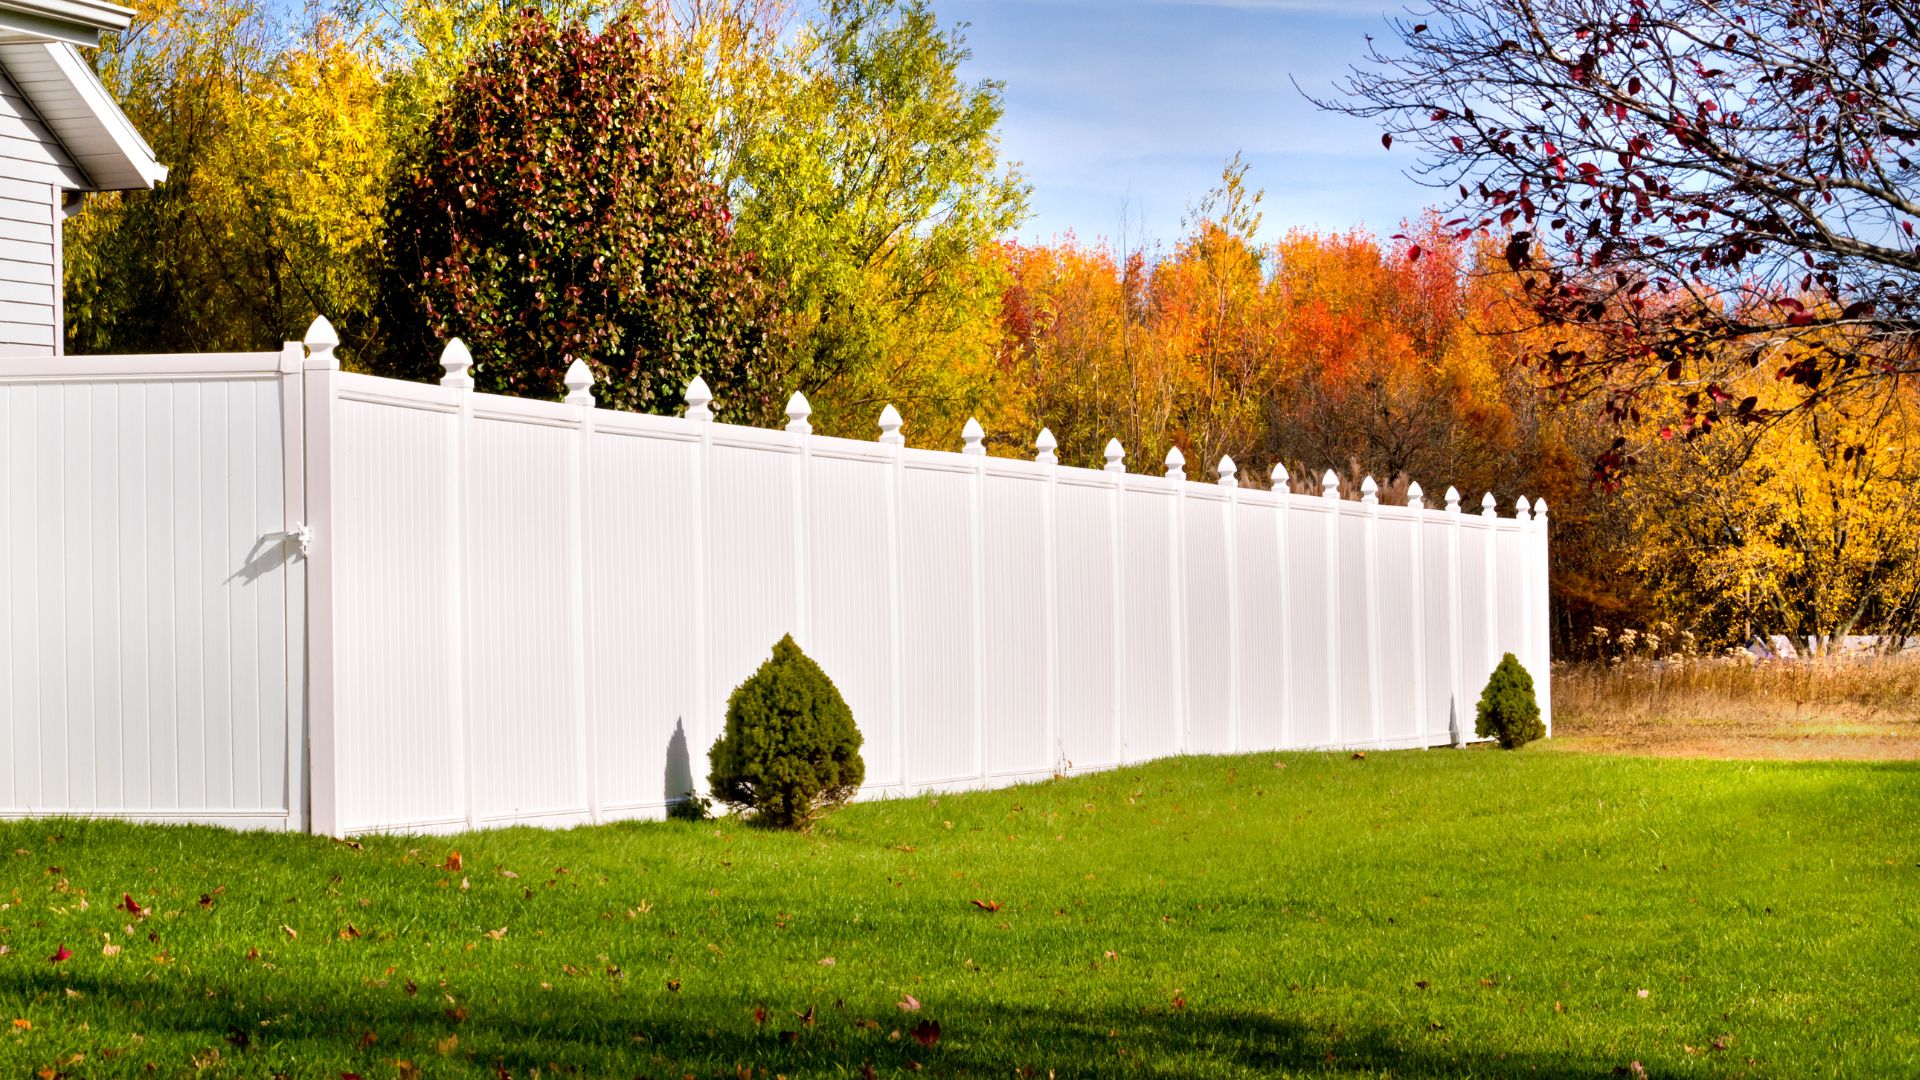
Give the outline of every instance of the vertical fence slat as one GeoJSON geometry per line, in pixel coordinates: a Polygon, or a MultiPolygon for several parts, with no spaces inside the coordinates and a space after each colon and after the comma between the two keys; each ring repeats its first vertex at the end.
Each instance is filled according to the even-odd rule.
{"type": "Polygon", "coordinates": [[[310,747],[309,818],[314,832],[338,837],[343,834],[345,807],[341,807],[336,718],[334,710],[335,686],[334,508],[333,497],[333,437],[338,361],[334,354],[339,340],[326,320],[319,317],[309,329],[304,342],[308,352],[303,368],[306,522],[311,536],[307,561],[308,718],[310,747]]]}

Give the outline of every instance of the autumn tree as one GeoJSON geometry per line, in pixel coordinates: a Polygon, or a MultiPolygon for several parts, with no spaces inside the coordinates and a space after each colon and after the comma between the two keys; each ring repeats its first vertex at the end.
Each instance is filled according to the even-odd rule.
{"type": "MultiPolygon", "coordinates": [[[[1920,325],[1920,176],[1912,162],[1920,121],[1920,45],[1911,11],[1887,0],[1748,0],[1642,0],[1614,5],[1577,0],[1434,0],[1428,13],[1393,20],[1394,37],[1375,45],[1328,106],[1380,121],[1385,145],[1417,152],[1414,173],[1447,193],[1456,229],[1498,236],[1510,267],[1530,271],[1532,307],[1547,326],[1597,329],[1579,342],[1545,342],[1535,357],[1570,388],[1604,392],[1618,418],[1631,420],[1655,382],[1687,380],[1680,394],[1657,396],[1683,432],[1701,431],[1728,417],[1755,419],[1761,396],[1733,390],[1739,373],[1757,365],[1780,375],[1797,391],[1764,407],[1790,409],[1859,387],[1876,387],[1915,370],[1914,330],[1920,325]]],[[[1624,465],[1617,447],[1600,462],[1605,474],[1624,465]]]]}
{"type": "Polygon", "coordinates": [[[171,173],[156,190],[89,194],[80,213],[64,224],[66,341],[73,352],[137,352],[266,349],[297,336],[317,312],[325,312],[356,340],[371,321],[381,187],[392,150],[381,76],[364,31],[319,8],[289,15],[245,0],[160,0],[142,5],[130,31],[108,36],[95,60],[104,80],[171,173]]]}
{"type": "Polygon", "coordinates": [[[825,431],[868,437],[881,406],[891,400],[905,412],[915,439],[933,431],[954,438],[969,411],[984,409],[998,335],[995,320],[1006,271],[991,249],[1025,215],[1026,185],[998,156],[1003,87],[994,81],[967,82],[959,71],[968,54],[961,28],[942,25],[927,0],[825,0],[794,22],[794,12],[779,3],[736,0],[720,4],[663,3],[655,10],[662,46],[680,57],[682,95],[704,119],[711,174],[727,193],[741,242],[755,249],[785,296],[787,334],[778,362],[783,389],[801,389],[814,401],[816,425],[825,431]]]}
{"type": "Polygon", "coordinates": [[[723,195],[703,174],[698,127],[678,111],[665,77],[636,27],[618,22],[598,32],[531,13],[522,18],[505,41],[485,49],[455,82],[396,177],[388,206],[385,305],[394,323],[394,339],[378,368],[397,375],[429,375],[436,367],[439,342],[458,335],[472,349],[478,386],[522,396],[558,396],[570,362],[584,359],[596,374],[596,394],[604,405],[640,411],[673,411],[693,375],[705,377],[724,416],[768,417],[780,404],[769,368],[775,352],[777,310],[753,256],[735,244],[723,195]]]}

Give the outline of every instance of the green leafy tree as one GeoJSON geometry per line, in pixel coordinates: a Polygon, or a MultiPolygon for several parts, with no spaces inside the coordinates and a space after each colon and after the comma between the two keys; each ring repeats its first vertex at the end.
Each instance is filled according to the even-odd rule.
{"type": "Polygon", "coordinates": [[[783,387],[807,392],[822,430],[867,437],[881,404],[892,400],[906,410],[915,431],[954,428],[986,397],[998,340],[997,313],[1007,271],[991,245],[1025,216],[1027,185],[997,156],[1003,87],[992,80],[968,84],[958,72],[968,55],[960,29],[940,26],[926,0],[826,0],[794,29],[781,4],[736,0],[727,5],[682,4],[663,36],[677,42],[684,98],[706,118],[710,161],[736,212],[738,236],[762,256],[767,272],[784,286],[789,336],[780,356],[783,387]]]}
{"type": "Polygon", "coordinates": [[[1544,737],[1546,733],[1537,702],[1532,676],[1511,652],[1504,655],[1490,677],[1478,703],[1475,728],[1477,736],[1496,738],[1502,749],[1513,749],[1544,737]]]}
{"type": "Polygon", "coordinates": [[[635,411],[672,411],[695,374],[708,380],[723,415],[757,419],[778,405],[770,368],[777,339],[777,311],[753,257],[735,244],[722,192],[704,176],[698,127],[678,110],[668,79],[636,26],[619,21],[597,32],[532,13],[521,18],[505,40],[482,51],[451,88],[398,171],[386,213],[388,268],[382,296],[393,333],[376,367],[390,374],[420,378],[437,370],[438,342],[458,335],[472,349],[480,388],[523,396],[555,396],[573,359],[586,360],[595,375],[601,403],[635,411]]]}
{"type": "Polygon", "coordinates": [[[864,765],[859,753],[861,737],[848,706],[820,665],[805,655],[789,635],[775,645],[772,656],[729,697],[724,733],[711,750],[710,788],[718,800],[754,815],[755,821],[773,827],[806,829],[820,812],[850,800],[864,778],[864,765]]]}

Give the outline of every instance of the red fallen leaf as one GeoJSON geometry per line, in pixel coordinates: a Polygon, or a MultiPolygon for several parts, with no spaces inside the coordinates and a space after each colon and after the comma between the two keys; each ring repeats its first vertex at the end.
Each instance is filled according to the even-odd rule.
{"type": "Polygon", "coordinates": [[[912,1037],[924,1047],[931,1047],[938,1043],[941,1036],[941,1030],[938,1021],[924,1020],[911,1030],[912,1037]]]}
{"type": "Polygon", "coordinates": [[[71,958],[73,954],[63,943],[58,948],[57,952],[48,958],[50,963],[61,963],[71,958]]]}
{"type": "Polygon", "coordinates": [[[768,1017],[768,1013],[764,1006],[756,1006],[753,1015],[754,1023],[758,1026],[763,1026],[767,1021],[768,1017]]]}
{"type": "Polygon", "coordinates": [[[1352,754],[1352,760],[1365,760],[1367,755],[1364,751],[1357,751],[1352,754]]]}
{"type": "Polygon", "coordinates": [[[1184,1010],[1187,1004],[1183,996],[1176,994],[1172,1001],[1172,1007],[1176,1010],[1184,1010]]]}
{"type": "Polygon", "coordinates": [[[974,906],[989,912],[996,912],[1000,910],[1001,906],[997,901],[989,900],[974,899],[969,902],[974,906]]]}
{"type": "Polygon", "coordinates": [[[815,1026],[815,1011],[814,1007],[810,1005],[808,1009],[803,1013],[795,1013],[796,1017],[800,1019],[805,1027],[811,1027],[815,1026]]]}
{"type": "Polygon", "coordinates": [[[465,867],[462,855],[458,850],[454,850],[448,855],[446,860],[440,868],[450,872],[459,872],[465,867]]]}
{"type": "Polygon", "coordinates": [[[370,1030],[363,1033],[357,1044],[358,1048],[364,1050],[369,1048],[377,1043],[377,1035],[370,1030]]]}
{"type": "Polygon", "coordinates": [[[908,993],[897,1005],[902,1011],[916,1012],[921,1009],[921,1004],[916,997],[908,993]]]}
{"type": "Polygon", "coordinates": [[[874,1066],[870,1063],[864,1063],[861,1068],[861,1074],[862,1080],[877,1080],[877,1073],[874,1066]]]}
{"type": "Polygon", "coordinates": [[[129,893],[123,893],[122,909],[138,918],[144,918],[148,913],[148,909],[143,908],[129,893]]]}
{"type": "Polygon", "coordinates": [[[363,1080],[357,1073],[345,1072],[340,1075],[340,1080],[363,1080]]]}

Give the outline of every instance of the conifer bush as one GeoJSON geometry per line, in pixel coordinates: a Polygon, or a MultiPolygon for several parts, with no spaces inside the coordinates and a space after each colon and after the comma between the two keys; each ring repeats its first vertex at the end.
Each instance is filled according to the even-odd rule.
{"type": "Polygon", "coordinates": [[[849,800],[864,779],[864,765],[859,752],[862,740],[849,707],[826,673],[787,636],[774,646],[772,656],[729,696],[723,736],[712,746],[709,784],[715,798],[769,827],[807,830],[818,815],[849,800]]]}
{"type": "Polygon", "coordinates": [[[1480,698],[1477,709],[1475,730],[1477,735],[1495,738],[1503,749],[1513,749],[1545,736],[1546,732],[1542,720],[1531,675],[1512,652],[1504,655],[1492,674],[1480,698]]]}

